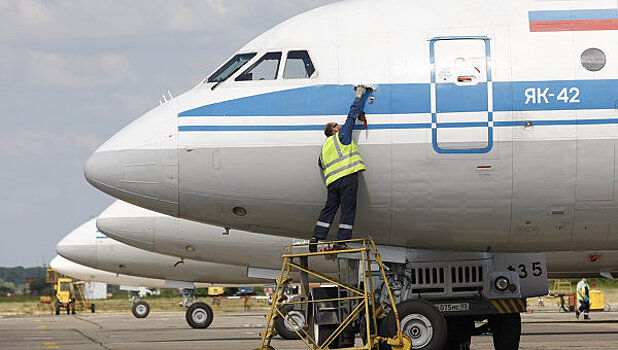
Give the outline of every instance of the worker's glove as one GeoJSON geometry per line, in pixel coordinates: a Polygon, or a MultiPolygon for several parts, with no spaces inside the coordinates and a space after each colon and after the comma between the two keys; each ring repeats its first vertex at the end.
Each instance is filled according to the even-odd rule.
{"type": "Polygon", "coordinates": [[[360,112],[362,113],[358,116],[358,120],[361,121],[363,121],[363,123],[366,119],[365,114],[364,112],[360,112]]]}
{"type": "Polygon", "coordinates": [[[356,98],[361,98],[365,92],[366,91],[366,87],[363,85],[357,85],[355,88],[356,94],[356,98]]]}

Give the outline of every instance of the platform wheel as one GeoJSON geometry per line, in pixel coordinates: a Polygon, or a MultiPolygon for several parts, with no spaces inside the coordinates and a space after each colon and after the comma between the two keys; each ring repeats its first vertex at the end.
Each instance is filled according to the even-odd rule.
{"type": "Polygon", "coordinates": [[[503,314],[495,315],[489,318],[488,321],[489,328],[492,334],[495,350],[517,350],[519,346],[521,331],[521,317],[519,313],[512,313],[510,314],[503,314]]]}
{"type": "Polygon", "coordinates": [[[144,301],[139,301],[135,303],[134,303],[132,308],[132,312],[135,317],[138,318],[144,318],[148,316],[150,309],[150,307],[148,303],[144,301]]]}
{"type": "MultiPolygon", "coordinates": [[[[411,349],[434,350],[442,350],[446,346],[447,334],[447,326],[445,318],[439,310],[429,302],[422,300],[408,300],[397,305],[401,329],[403,334],[409,337],[412,343],[411,349]]],[[[392,338],[396,335],[397,329],[394,312],[391,310],[387,315],[382,325],[380,333],[384,336],[392,338]]]]}
{"type": "Polygon", "coordinates": [[[298,335],[295,331],[301,331],[294,325],[298,324],[301,328],[306,330],[307,326],[307,321],[305,313],[301,310],[294,310],[293,305],[285,305],[282,309],[282,313],[287,315],[286,317],[287,321],[281,317],[276,317],[274,322],[274,326],[278,334],[283,338],[289,340],[293,340],[300,339],[298,335]]]}
{"type": "Polygon", "coordinates": [[[213,312],[210,306],[205,303],[201,302],[196,302],[189,307],[186,311],[185,317],[188,324],[193,328],[204,329],[209,327],[213,320],[213,312]]]}

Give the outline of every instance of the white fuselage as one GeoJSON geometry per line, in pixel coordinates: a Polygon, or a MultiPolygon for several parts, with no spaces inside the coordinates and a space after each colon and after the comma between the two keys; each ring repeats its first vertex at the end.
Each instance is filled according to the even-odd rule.
{"type": "Polygon", "coordinates": [[[618,199],[615,192],[616,141],[618,137],[618,85],[617,6],[615,0],[574,1],[436,1],[422,5],[402,0],[377,1],[361,0],[334,4],[294,17],[248,43],[238,53],[256,53],[248,63],[222,83],[206,82],[138,118],[97,150],[86,165],[85,175],[92,184],[116,197],[165,214],[236,229],[308,239],[325,198],[316,159],[324,139],[321,129],[328,120],[342,123],[354,96],[353,84],[375,84],[374,100],[366,105],[369,127],[354,134],[368,170],[360,175],[355,237],[371,235],[379,244],[431,249],[493,251],[537,251],[618,249],[618,199]],[[276,79],[236,81],[245,71],[267,53],[283,53],[276,79]],[[317,71],[307,79],[285,79],[286,58],[291,50],[307,50],[317,71]],[[245,208],[247,215],[234,215],[234,207],[245,208]]]}
{"type": "Polygon", "coordinates": [[[78,264],[95,269],[113,273],[162,280],[167,287],[180,288],[189,288],[196,283],[229,284],[260,284],[272,282],[272,280],[266,279],[249,278],[247,272],[247,266],[221,264],[208,261],[198,261],[190,259],[183,259],[135,248],[114,240],[96,230],[95,219],[91,219],[70,233],[57,245],[56,249],[59,255],[78,264]]]}
{"type": "MultiPolygon", "coordinates": [[[[105,271],[78,264],[61,256],[56,256],[50,263],[50,267],[56,271],[64,275],[80,280],[88,282],[99,282],[118,285],[143,287],[150,288],[162,288],[169,287],[165,280],[140,277],[115,273],[105,271]]],[[[202,283],[195,286],[201,288],[210,285],[202,283]]]]}
{"type": "MultiPolygon", "coordinates": [[[[265,273],[278,276],[282,263],[281,254],[285,247],[299,243],[298,239],[272,235],[260,234],[237,230],[231,230],[226,234],[223,228],[165,215],[134,206],[126,202],[116,201],[99,215],[97,222],[98,229],[113,239],[134,247],[157,253],[199,261],[205,261],[246,266],[248,274],[265,273]]],[[[550,278],[577,277],[586,276],[593,277],[602,272],[618,273],[618,251],[552,251],[546,252],[547,271],[550,278]]],[[[311,267],[322,272],[336,272],[333,262],[322,259],[311,260],[311,267]]],[[[388,247],[378,246],[380,252],[388,256],[388,247]]]]}

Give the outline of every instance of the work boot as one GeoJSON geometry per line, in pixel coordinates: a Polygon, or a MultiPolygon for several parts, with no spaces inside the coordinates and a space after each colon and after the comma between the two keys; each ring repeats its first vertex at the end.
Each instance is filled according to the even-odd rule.
{"type": "Polygon", "coordinates": [[[310,253],[314,253],[317,252],[318,244],[318,239],[315,237],[314,237],[308,242],[310,243],[309,247],[309,251],[310,253]]]}
{"type": "Polygon", "coordinates": [[[588,320],[589,319],[589,315],[588,314],[584,314],[584,320],[588,320]]]}
{"type": "Polygon", "coordinates": [[[579,311],[576,311],[575,315],[577,320],[578,318],[579,320],[580,312],[579,311]]]}

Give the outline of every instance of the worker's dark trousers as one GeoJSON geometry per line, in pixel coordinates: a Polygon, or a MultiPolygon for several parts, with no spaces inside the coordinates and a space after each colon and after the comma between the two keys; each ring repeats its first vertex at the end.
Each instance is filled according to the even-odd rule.
{"type": "Polygon", "coordinates": [[[314,237],[318,239],[325,239],[339,206],[341,206],[341,217],[337,236],[337,240],[346,240],[352,238],[352,230],[355,219],[357,191],[358,186],[357,177],[357,173],[353,173],[336,180],[327,187],[327,201],[319,216],[314,232],[314,237]]]}
{"type": "Polygon", "coordinates": [[[583,300],[579,300],[579,304],[580,304],[579,308],[577,311],[577,315],[581,314],[583,311],[584,317],[586,317],[587,318],[589,313],[590,305],[590,301],[586,302],[583,300]]]}

